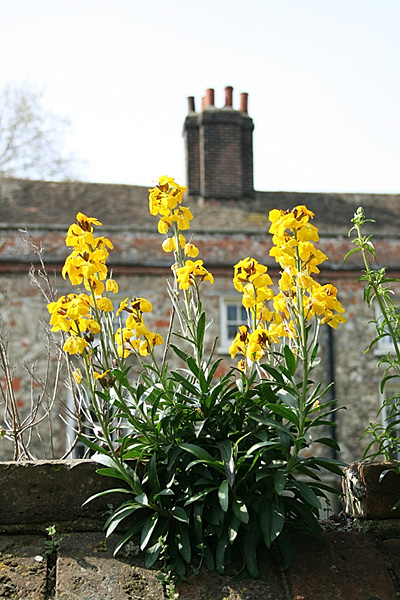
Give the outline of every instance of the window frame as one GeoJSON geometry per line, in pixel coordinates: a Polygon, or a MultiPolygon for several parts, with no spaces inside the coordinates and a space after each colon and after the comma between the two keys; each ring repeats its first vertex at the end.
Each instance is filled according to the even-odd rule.
{"type": "Polygon", "coordinates": [[[235,306],[237,311],[239,309],[246,312],[246,310],[243,306],[240,298],[232,296],[220,296],[219,302],[220,306],[219,308],[220,320],[220,336],[218,350],[217,348],[219,354],[229,354],[229,347],[232,343],[239,329],[239,325],[247,325],[247,312],[244,320],[237,318],[233,320],[228,318],[228,306],[235,306]],[[228,328],[231,324],[236,326],[236,331],[234,336],[230,338],[228,328]]]}

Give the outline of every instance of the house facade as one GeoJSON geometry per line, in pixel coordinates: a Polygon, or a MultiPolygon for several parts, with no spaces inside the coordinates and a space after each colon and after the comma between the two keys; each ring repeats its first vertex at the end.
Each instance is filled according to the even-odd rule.
{"type": "MultiPolygon", "coordinates": [[[[367,217],[376,221],[373,230],[378,266],[385,266],[393,277],[400,276],[400,194],[357,194],[256,191],[253,184],[253,121],[247,112],[247,94],[241,94],[239,109],[232,106],[232,88],[225,89],[225,107],[215,107],[213,90],[207,90],[200,110],[196,111],[195,100],[190,96],[183,131],[186,158],[187,194],[185,202],[194,215],[191,230],[206,268],[214,274],[214,285],[203,285],[203,304],[211,324],[207,332],[207,343],[218,337],[217,353],[225,359],[221,373],[237,361],[230,358],[228,348],[236,327],[242,322],[241,300],[232,283],[233,265],[249,255],[267,266],[273,280],[278,280],[279,268],[269,253],[271,246],[268,215],[273,208],[286,210],[303,203],[315,213],[314,222],[320,233],[319,247],[329,258],[321,267],[319,282],[333,284],[346,311],[347,322],[336,329],[322,328],[319,375],[325,384],[335,381],[330,393],[345,410],[338,412],[336,426],[329,431],[342,447],[340,458],[349,462],[360,457],[367,441],[359,439],[370,421],[374,421],[381,402],[379,387],[381,372],[376,367],[382,347],[363,354],[374,336],[374,327],[367,324],[375,314],[363,301],[363,287],[357,283],[362,266],[359,255],[353,255],[345,265],[342,259],[351,247],[348,234],[354,212],[363,205],[367,217]]],[[[64,241],[67,229],[80,211],[103,222],[102,234],[111,239],[114,245],[108,264],[119,284],[121,297],[145,296],[154,304],[148,323],[165,337],[169,325],[170,302],[165,281],[171,278],[171,255],[163,252],[155,218],[148,211],[148,186],[109,185],[79,182],[48,182],[0,178],[0,283],[2,335],[6,343],[12,374],[11,382],[3,372],[1,382],[4,389],[11,388],[22,415],[27,414],[40,394],[56,417],[53,427],[53,450],[47,441],[45,419],[40,437],[35,436],[36,455],[62,456],[67,444],[69,391],[62,374],[57,381],[57,399],[52,397],[57,361],[53,351],[48,353],[46,327],[48,316],[45,300],[39,286],[46,289],[49,283],[57,297],[71,290],[60,274],[67,251],[64,241]],[[41,251],[50,279],[47,283],[39,259],[41,251]],[[28,276],[32,264],[36,270],[34,278],[28,276]],[[44,384],[47,372],[51,375],[46,389],[44,384]],[[23,364],[31,365],[28,373],[23,364]]],[[[0,459],[9,459],[13,446],[3,437],[0,441],[0,459]]],[[[0,416],[8,409],[2,402],[0,416]]]]}

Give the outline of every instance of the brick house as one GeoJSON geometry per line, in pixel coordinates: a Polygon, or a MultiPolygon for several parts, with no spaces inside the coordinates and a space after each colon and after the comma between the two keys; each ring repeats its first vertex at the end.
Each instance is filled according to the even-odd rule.
{"type": "MultiPolygon", "coordinates": [[[[218,353],[226,358],[226,369],[232,362],[227,352],[232,333],[241,321],[240,297],[232,285],[233,264],[249,255],[268,266],[272,279],[279,275],[276,263],[269,256],[268,213],[273,208],[287,209],[303,203],[315,213],[314,223],[320,231],[320,248],[330,259],[322,265],[319,281],[334,283],[349,320],[336,331],[326,327],[322,329],[320,375],[325,382],[336,381],[332,393],[347,410],[339,413],[336,428],[329,433],[336,436],[342,449],[341,458],[349,462],[360,457],[365,443],[358,441],[370,420],[374,420],[381,401],[379,390],[380,374],[376,367],[381,349],[363,355],[373,336],[373,327],[365,324],[375,315],[363,302],[363,289],[357,282],[362,267],[357,255],[344,266],[342,259],[351,246],[347,234],[352,216],[359,205],[364,207],[368,218],[375,219],[374,233],[378,264],[387,266],[391,275],[400,276],[400,194],[356,194],[255,191],[253,184],[253,121],[247,111],[247,94],[241,94],[239,110],[232,107],[232,87],[225,89],[225,107],[214,107],[214,90],[207,90],[200,111],[196,112],[194,98],[190,96],[183,131],[185,147],[188,196],[185,202],[194,214],[192,229],[202,259],[215,278],[214,285],[203,285],[203,301],[212,324],[208,331],[209,340],[219,336],[218,353]]],[[[103,222],[102,232],[112,239],[114,246],[109,263],[119,284],[122,296],[147,296],[153,305],[153,326],[163,335],[167,330],[170,304],[164,281],[170,277],[171,256],[162,251],[156,220],[148,211],[148,186],[108,185],[91,183],[31,181],[5,178],[0,180],[0,286],[2,319],[8,330],[8,346],[11,362],[16,364],[13,386],[21,407],[29,401],[31,386],[35,395],[41,388],[40,376],[45,364],[45,337],[40,323],[48,318],[45,303],[38,289],[31,285],[28,275],[29,266],[38,262],[30,246],[23,241],[20,229],[27,229],[37,244],[42,246],[48,271],[57,273],[58,295],[68,292],[69,288],[59,274],[67,252],[64,244],[65,232],[79,210],[103,222]],[[38,378],[32,382],[21,366],[24,361],[37,362],[38,378]]],[[[65,444],[65,426],[62,422],[57,431],[55,453],[59,457],[65,444]]],[[[0,459],[8,458],[10,450],[0,439],[0,459]]],[[[67,390],[60,383],[60,394],[67,403],[67,390]]]]}

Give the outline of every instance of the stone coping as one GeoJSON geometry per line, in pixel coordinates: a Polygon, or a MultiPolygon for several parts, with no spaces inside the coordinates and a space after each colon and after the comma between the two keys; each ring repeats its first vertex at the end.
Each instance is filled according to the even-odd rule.
{"type": "Polygon", "coordinates": [[[0,525],[0,531],[5,531],[11,525],[25,525],[31,529],[42,523],[69,521],[72,528],[76,527],[81,528],[83,521],[90,529],[90,522],[105,521],[104,516],[109,508],[108,504],[119,504],[122,495],[106,495],[83,506],[84,502],[91,496],[99,492],[116,487],[123,487],[123,482],[99,475],[95,472],[100,466],[94,460],[56,460],[13,462],[0,462],[0,525]]]}

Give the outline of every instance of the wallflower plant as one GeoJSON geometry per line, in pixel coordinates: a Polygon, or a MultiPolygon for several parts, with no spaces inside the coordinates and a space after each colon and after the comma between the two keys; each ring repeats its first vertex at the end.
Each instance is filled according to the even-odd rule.
{"type": "MultiPolygon", "coordinates": [[[[364,458],[374,459],[378,457],[383,457],[393,465],[390,469],[400,473],[400,464],[393,461],[400,449],[400,437],[398,433],[398,427],[400,423],[400,393],[387,394],[386,387],[387,382],[395,383],[400,381],[400,307],[393,302],[394,292],[390,285],[396,282],[400,282],[400,278],[388,277],[385,267],[373,268],[370,263],[371,258],[375,261],[375,251],[372,235],[364,235],[365,225],[375,222],[365,217],[364,209],[359,207],[352,220],[353,226],[349,232],[349,237],[354,231],[355,237],[352,241],[356,246],[346,255],[344,260],[356,252],[361,252],[364,264],[364,270],[358,281],[365,282],[364,293],[364,299],[369,306],[377,305],[379,307],[378,316],[370,321],[375,327],[376,335],[365,352],[367,352],[381,340],[389,337],[392,343],[392,350],[382,355],[377,364],[383,368],[380,390],[384,400],[377,416],[386,411],[385,424],[379,423],[371,423],[362,436],[371,438],[364,452],[364,458]]],[[[381,478],[390,470],[383,471],[381,478]]],[[[400,505],[399,499],[394,508],[400,505]]]]}
{"type": "Polygon", "coordinates": [[[107,537],[118,528],[124,532],[114,552],[136,535],[150,568],[160,557],[167,561],[164,571],[184,578],[186,567],[203,565],[222,574],[233,558],[242,560],[243,569],[256,578],[258,574],[257,552],[262,548],[279,547],[286,567],[290,563],[289,527],[300,527],[320,536],[319,511],[327,494],[338,492],[320,479],[323,470],[341,475],[341,462],[312,451],[318,446],[339,450],[336,442],[320,433],[324,425],[329,425],[337,404],[323,398],[327,390],[309,378],[318,361],[318,335],[321,324],[336,327],[345,320],[335,287],[329,284],[321,285],[313,277],[326,256],[313,245],[318,241],[318,230],[310,222],[314,214],[302,205],[290,211],[272,210],[270,216],[274,247],[270,252],[282,269],[276,292],[266,267],[250,256],[234,265],[234,286],[241,295],[248,317],[230,347],[230,355],[240,360],[223,375],[217,375],[222,359],[214,357],[217,340],[208,343],[208,323],[201,299],[201,289],[214,283],[213,275],[207,270],[191,237],[186,237],[193,216],[189,208],[182,205],[185,189],[169,177],[161,177],[157,186],[150,190],[149,205],[151,214],[158,218],[158,232],[165,237],[161,247],[173,256],[172,280],[168,287],[172,307],[170,328],[164,341],[158,332],[148,330],[147,317],[153,307],[144,297],[126,298],[115,308],[111,299],[119,287],[108,274],[106,263],[112,244],[107,238],[95,236],[94,229],[101,223],[80,213],[67,234],[67,244],[73,248],[62,273],[85,291],[68,294],[49,306],[53,330],[61,330],[66,337],[64,347],[74,364],[77,393],[84,394],[96,422],[92,434],[82,438],[100,464],[99,473],[119,480],[120,486],[95,496],[118,492],[125,498],[104,523],[107,537]]]}

